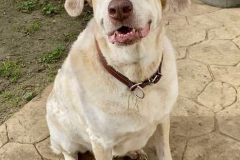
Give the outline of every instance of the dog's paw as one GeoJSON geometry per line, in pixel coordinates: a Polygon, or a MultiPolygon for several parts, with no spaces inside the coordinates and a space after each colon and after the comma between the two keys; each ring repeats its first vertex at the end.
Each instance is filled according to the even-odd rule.
{"type": "Polygon", "coordinates": [[[132,151],[128,152],[125,156],[124,160],[148,160],[147,154],[141,149],[142,150],[132,151]]]}

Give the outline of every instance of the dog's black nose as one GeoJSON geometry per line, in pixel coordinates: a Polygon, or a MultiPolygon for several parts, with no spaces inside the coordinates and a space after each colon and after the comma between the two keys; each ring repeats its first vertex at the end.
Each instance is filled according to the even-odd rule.
{"type": "Polygon", "coordinates": [[[127,18],[131,15],[133,11],[133,7],[132,3],[128,0],[112,0],[109,5],[108,8],[108,13],[110,18],[118,21],[122,21],[127,18]]]}

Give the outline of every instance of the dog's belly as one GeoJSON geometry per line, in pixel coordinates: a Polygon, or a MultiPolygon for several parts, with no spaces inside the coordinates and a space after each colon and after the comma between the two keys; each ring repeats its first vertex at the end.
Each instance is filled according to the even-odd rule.
{"type": "Polygon", "coordinates": [[[156,129],[156,126],[154,125],[150,126],[149,126],[141,130],[128,135],[126,133],[126,137],[124,137],[124,140],[120,142],[116,145],[113,148],[113,155],[116,156],[121,156],[125,155],[130,151],[135,151],[143,148],[147,143],[149,139],[156,129]]]}

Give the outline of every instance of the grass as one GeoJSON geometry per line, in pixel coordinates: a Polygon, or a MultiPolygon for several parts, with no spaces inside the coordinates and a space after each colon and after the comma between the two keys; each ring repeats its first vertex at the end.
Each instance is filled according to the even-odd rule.
{"type": "Polygon", "coordinates": [[[64,34],[64,42],[70,42],[74,40],[76,40],[78,35],[77,34],[73,34],[69,33],[70,34],[64,34]]]}
{"type": "Polygon", "coordinates": [[[24,29],[24,30],[27,34],[31,34],[35,32],[36,31],[38,31],[41,27],[41,23],[39,22],[34,22],[34,23],[26,25],[24,29]]]}
{"type": "MultiPolygon", "coordinates": [[[[16,8],[20,11],[26,13],[32,13],[30,12],[36,9],[39,9],[41,6],[42,10],[42,13],[45,15],[49,15],[58,14],[60,13],[62,9],[62,5],[61,4],[59,5],[55,5],[46,0],[41,3],[40,4],[39,0],[28,0],[23,2],[16,8]]],[[[59,2],[63,3],[60,1],[58,1],[59,4],[59,2]]],[[[54,0],[53,2],[55,3],[54,0]]]]}
{"type": "Polygon", "coordinates": [[[14,83],[15,82],[17,82],[20,77],[20,72],[22,65],[19,63],[15,61],[5,61],[1,67],[0,65],[0,76],[2,76],[9,79],[10,81],[14,83]]]}
{"type": "Polygon", "coordinates": [[[5,91],[2,93],[2,97],[6,99],[6,100],[10,100],[13,96],[14,95],[10,92],[5,91]]]}
{"type": "Polygon", "coordinates": [[[42,24],[40,20],[24,25],[16,24],[11,25],[13,26],[11,27],[15,30],[19,32],[23,32],[29,35],[32,34],[37,31],[40,30],[41,26],[42,28],[42,24]]]}
{"type": "Polygon", "coordinates": [[[42,4],[42,11],[44,15],[46,15],[59,14],[61,12],[61,8],[62,8],[60,5],[56,6],[50,3],[46,2],[42,4]]]}
{"type": "Polygon", "coordinates": [[[33,99],[36,95],[36,93],[34,92],[28,92],[24,95],[24,99],[27,101],[29,101],[33,99]]]}
{"type": "Polygon", "coordinates": [[[18,105],[22,100],[18,95],[14,95],[12,92],[8,91],[4,91],[2,94],[2,96],[5,100],[9,101],[7,102],[13,105],[18,105]]]}
{"type": "Polygon", "coordinates": [[[21,26],[18,24],[13,24],[12,27],[14,30],[20,31],[21,30],[21,26]]]}
{"type": "Polygon", "coordinates": [[[61,45],[57,45],[52,52],[50,52],[43,54],[43,55],[39,60],[40,63],[44,63],[48,64],[57,62],[57,61],[61,60],[61,59],[66,57],[66,54],[64,53],[65,49],[65,47],[61,45]]]}
{"type": "Polygon", "coordinates": [[[10,102],[12,105],[16,105],[20,104],[21,101],[22,103],[22,99],[23,98],[16,96],[10,100],[10,102]]]}
{"type": "Polygon", "coordinates": [[[28,11],[32,11],[36,8],[37,4],[37,1],[29,0],[24,2],[18,7],[19,10],[24,12],[28,11]]]}

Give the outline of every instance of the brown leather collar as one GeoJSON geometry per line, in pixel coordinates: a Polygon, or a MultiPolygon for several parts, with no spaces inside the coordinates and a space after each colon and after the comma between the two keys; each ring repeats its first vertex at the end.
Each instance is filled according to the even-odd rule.
{"type": "Polygon", "coordinates": [[[158,69],[150,78],[143,81],[139,83],[137,83],[133,82],[119,72],[114,69],[113,67],[108,65],[106,61],[106,60],[102,54],[98,43],[96,39],[95,40],[96,46],[98,54],[103,65],[106,70],[113,76],[128,87],[130,90],[130,91],[134,92],[136,88],[138,88],[142,90],[143,96],[141,96],[141,97],[135,94],[138,98],[144,98],[145,94],[144,96],[143,88],[147,86],[148,85],[156,84],[161,78],[162,77],[161,70],[163,59],[163,55],[158,69]]]}

